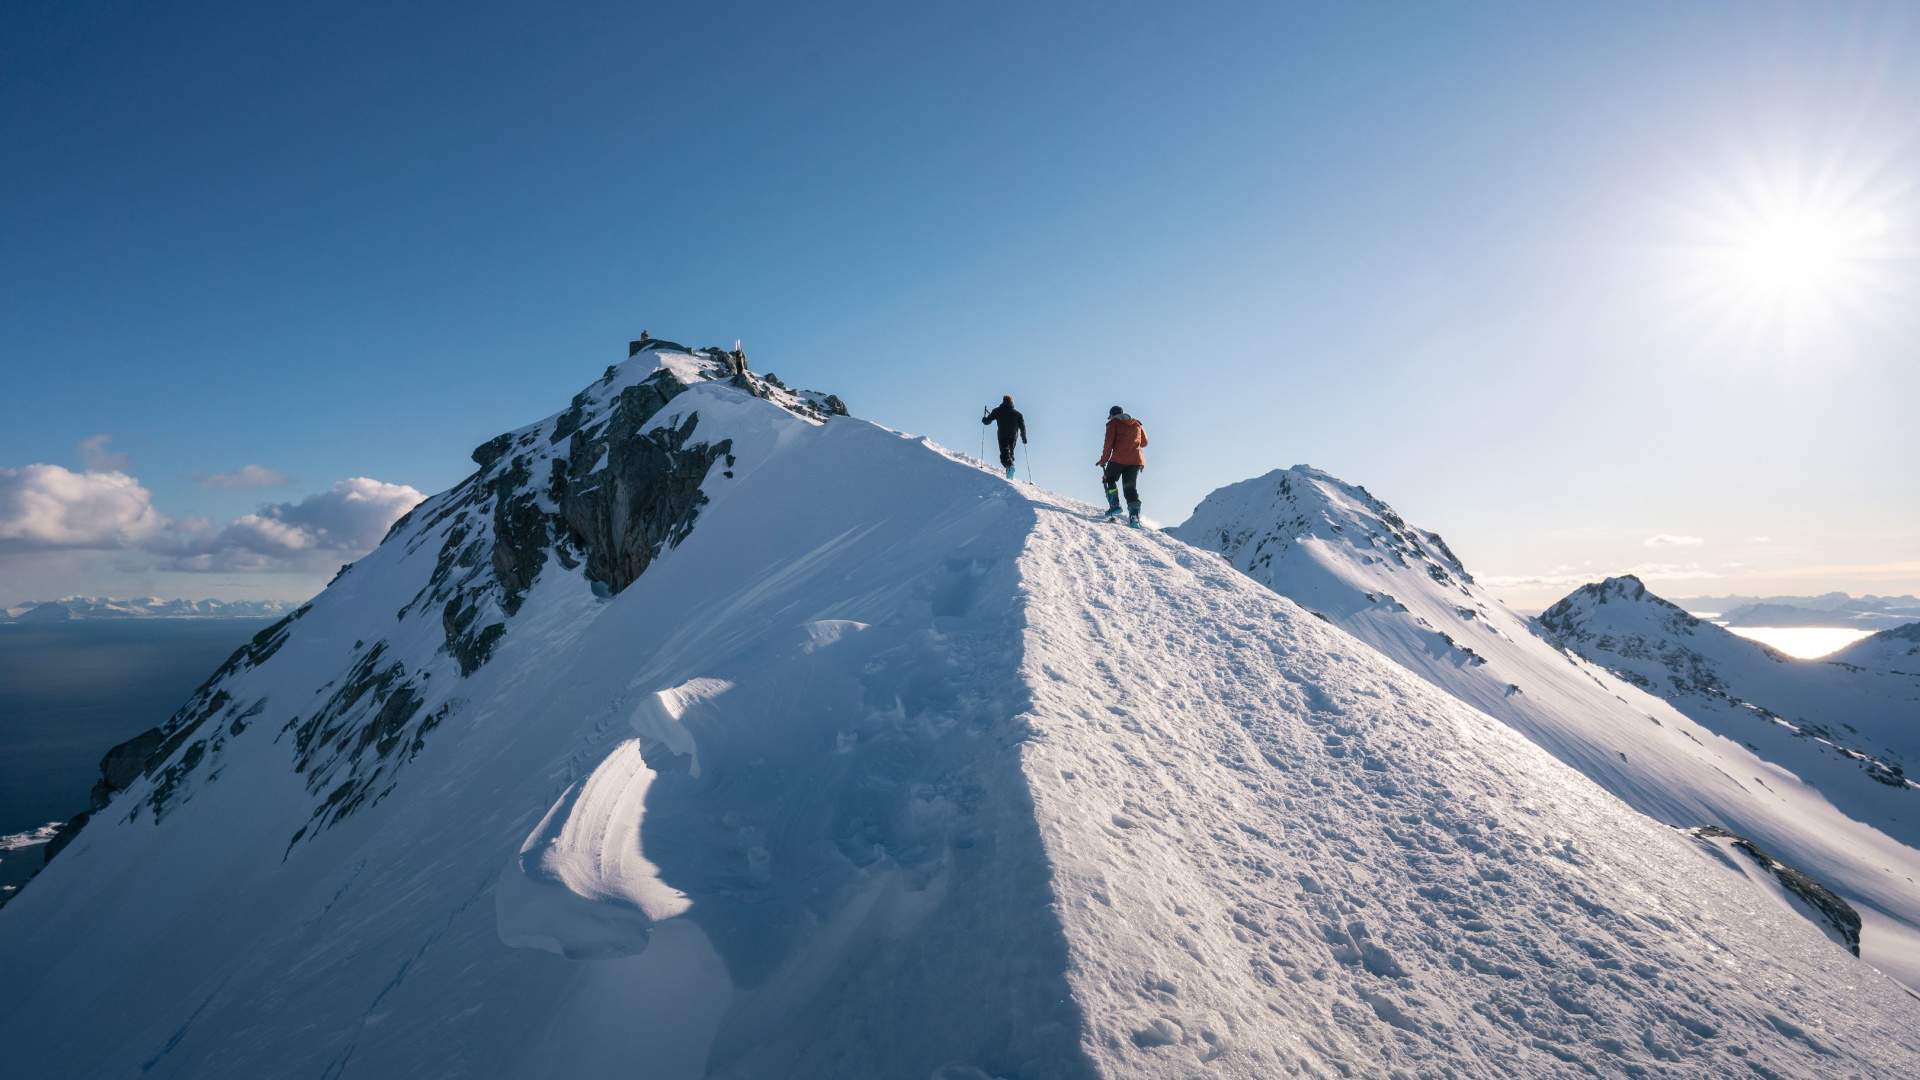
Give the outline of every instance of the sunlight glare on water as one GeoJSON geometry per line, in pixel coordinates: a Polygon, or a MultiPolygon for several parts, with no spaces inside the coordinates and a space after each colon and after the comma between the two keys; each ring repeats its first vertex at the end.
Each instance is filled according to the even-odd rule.
{"type": "Polygon", "coordinates": [[[1870,635],[1873,631],[1839,627],[1736,627],[1728,626],[1728,630],[1737,635],[1761,642],[1791,656],[1802,659],[1813,659],[1825,656],[1870,635]]]}

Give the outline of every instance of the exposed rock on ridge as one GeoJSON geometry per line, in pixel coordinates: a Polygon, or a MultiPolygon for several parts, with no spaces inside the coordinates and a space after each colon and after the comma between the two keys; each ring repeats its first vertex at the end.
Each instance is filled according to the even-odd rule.
{"type": "MultiPolygon", "coordinates": [[[[693,385],[721,381],[816,424],[848,412],[837,396],[790,389],[770,378],[735,374],[726,351],[651,339],[626,364],[611,366],[560,413],[532,426],[497,436],[472,451],[477,470],[455,487],[422,503],[392,526],[375,555],[405,561],[431,550],[431,568],[396,617],[399,627],[390,638],[354,643],[344,672],[321,701],[279,703],[247,695],[239,677],[270,660],[313,605],[304,605],[238,650],[167,722],[110,750],[93,793],[93,812],[105,809],[115,794],[144,777],[152,782],[130,817],[148,807],[156,820],[219,773],[222,749],[271,708],[312,711],[274,717],[278,739],[289,734],[294,766],[317,801],[310,822],[291,837],[289,847],[390,792],[395,772],[424,748],[427,735],[461,710],[458,682],[489,662],[528,592],[552,564],[582,575],[602,597],[626,590],[658,557],[688,537],[708,496],[701,488],[711,476],[730,479],[735,458],[730,439],[702,439],[698,411],[656,424],[659,412],[693,385]],[[437,657],[425,663],[395,642],[415,639],[422,620],[443,643],[437,657]],[[429,684],[442,664],[446,669],[440,687],[429,684]]],[[[49,857],[72,840],[88,815],[82,814],[49,845],[49,857]]],[[[328,589],[351,579],[355,566],[347,566],[328,589]]]]}

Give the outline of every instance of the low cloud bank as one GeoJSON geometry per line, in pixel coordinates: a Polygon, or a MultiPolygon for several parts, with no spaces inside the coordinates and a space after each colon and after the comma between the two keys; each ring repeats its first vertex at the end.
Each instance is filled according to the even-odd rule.
{"type": "MultiPolygon", "coordinates": [[[[0,470],[0,553],[88,550],[140,553],[152,558],[155,569],[187,571],[323,571],[361,556],[376,546],[393,522],[425,497],[416,488],[365,477],[344,478],[325,491],[293,501],[265,505],[222,526],[201,518],[172,518],[155,507],[150,491],[131,475],[115,469],[73,471],[62,466],[42,463],[0,470]]],[[[105,437],[94,448],[104,453],[105,437]]]]}

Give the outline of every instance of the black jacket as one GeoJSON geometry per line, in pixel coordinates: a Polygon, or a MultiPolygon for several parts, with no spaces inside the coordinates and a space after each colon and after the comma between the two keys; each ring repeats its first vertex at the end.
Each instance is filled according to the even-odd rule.
{"type": "Polygon", "coordinates": [[[983,424],[994,423],[998,425],[997,434],[998,440],[1003,444],[1011,444],[1017,435],[1021,442],[1025,442],[1027,438],[1023,415],[1009,404],[1003,403],[981,418],[983,424]]]}

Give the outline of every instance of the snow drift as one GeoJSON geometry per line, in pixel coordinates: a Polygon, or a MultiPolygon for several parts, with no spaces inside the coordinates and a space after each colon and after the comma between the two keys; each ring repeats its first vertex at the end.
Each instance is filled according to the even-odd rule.
{"type": "Polygon", "coordinates": [[[1090,523],[1085,508],[997,478],[931,445],[843,415],[838,400],[728,375],[723,355],[654,342],[555,415],[476,450],[474,476],[418,508],[313,602],[241,649],[152,740],[86,827],[0,918],[0,1043],[22,1076],[563,1075],[985,1078],[1328,1075],[1811,1074],[1904,1072],[1920,1059],[1920,1004],[1727,866],[1724,852],[1647,819],[1525,739],[1206,554],[1168,537],[1090,523]]]}

